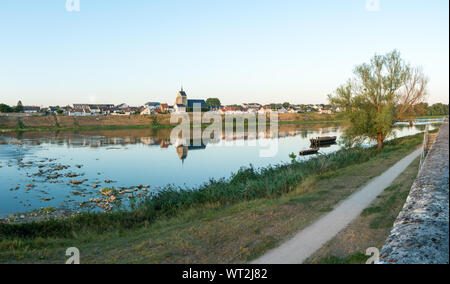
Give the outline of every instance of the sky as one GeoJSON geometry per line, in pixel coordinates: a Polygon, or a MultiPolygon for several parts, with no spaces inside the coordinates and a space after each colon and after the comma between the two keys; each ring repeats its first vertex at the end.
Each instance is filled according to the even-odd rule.
{"type": "Polygon", "coordinates": [[[356,65],[369,61],[374,54],[382,54],[398,48],[405,60],[413,65],[421,66],[430,80],[428,102],[449,102],[449,0],[377,0],[368,6],[366,0],[100,0],[79,0],[79,11],[67,11],[66,0],[0,0],[0,103],[15,105],[19,99],[26,105],[64,105],[76,103],[127,103],[131,105],[141,105],[149,101],[173,103],[182,84],[190,99],[216,97],[224,104],[287,102],[298,104],[327,103],[327,95],[350,78],[356,65]]]}

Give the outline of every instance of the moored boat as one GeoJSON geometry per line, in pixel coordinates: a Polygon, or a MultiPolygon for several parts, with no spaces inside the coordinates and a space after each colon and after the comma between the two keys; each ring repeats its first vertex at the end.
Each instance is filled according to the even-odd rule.
{"type": "Polygon", "coordinates": [[[302,151],[299,152],[299,155],[303,156],[317,154],[319,150],[318,148],[313,148],[315,149],[311,149],[302,151]]]}
{"type": "Polygon", "coordinates": [[[315,146],[326,145],[335,144],[337,139],[337,137],[335,136],[331,137],[319,137],[314,139],[310,139],[311,143],[311,145],[315,146]]]}

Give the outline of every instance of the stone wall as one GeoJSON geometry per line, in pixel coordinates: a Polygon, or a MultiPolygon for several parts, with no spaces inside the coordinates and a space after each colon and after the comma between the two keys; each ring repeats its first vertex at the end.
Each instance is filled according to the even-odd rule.
{"type": "Polygon", "coordinates": [[[413,185],[409,196],[403,209],[399,215],[389,236],[382,250],[381,255],[380,263],[385,264],[449,264],[449,125],[447,120],[441,127],[439,133],[426,158],[413,185]]]}

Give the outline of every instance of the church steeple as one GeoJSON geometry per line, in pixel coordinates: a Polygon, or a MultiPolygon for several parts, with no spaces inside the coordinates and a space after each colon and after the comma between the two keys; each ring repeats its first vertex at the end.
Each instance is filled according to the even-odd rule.
{"type": "Polygon", "coordinates": [[[181,90],[179,92],[177,96],[176,103],[174,104],[181,105],[187,106],[188,101],[187,99],[187,95],[184,90],[183,86],[181,86],[181,90]]]}

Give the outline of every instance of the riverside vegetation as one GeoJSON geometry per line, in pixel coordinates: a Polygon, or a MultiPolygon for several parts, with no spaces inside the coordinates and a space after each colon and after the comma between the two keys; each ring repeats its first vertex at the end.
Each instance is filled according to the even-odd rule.
{"type": "MultiPolygon", "coordinates": [[[[9,131],[24,131],[47,130],[91,130],[108,129],[112,130],[119,129],[153,129],[172,128],[177,125],[170,122],[171,114],[139,115],[135,115],[126,116],[116,116],[112,115],[104,116],[91,116],[79,117],[59,115],[48,115],[44,116],[40,115],[32,116],[4,116],[0,115],[0,130],[9,131]]],[[[312,113],[308,114],[278,114],[279,124],[307,124],[331,122],[337,122],[340,120],[338,115],[312,113]]],[[[208,126],[208,124],[203,124],[203,126],[208,126]]],[[[192,122],[192,114],[190,116],[192,122]]]]}
{"type": "Polygon", "coordinates": [[[184,190],[168,187],[153,198],[141,201],[131,210],[106,213],[88,213],[65,219],[23,224],[0,224],[0,262],[63,262],[65,248],[76,245],[81,251],[85,262],[99,263],[110,262],[184,263],[234,263],[247,262],[273,247],[326,212],[332,210],[333,206],[416,148],[422,142],[423,134],[388,141],[382,150],[357,148],[342,150],[332,154],[319,156],[305,162],[298,162],[259,169],[243,168],[229,179],[213,180],[194,190],[184,190]]]}

